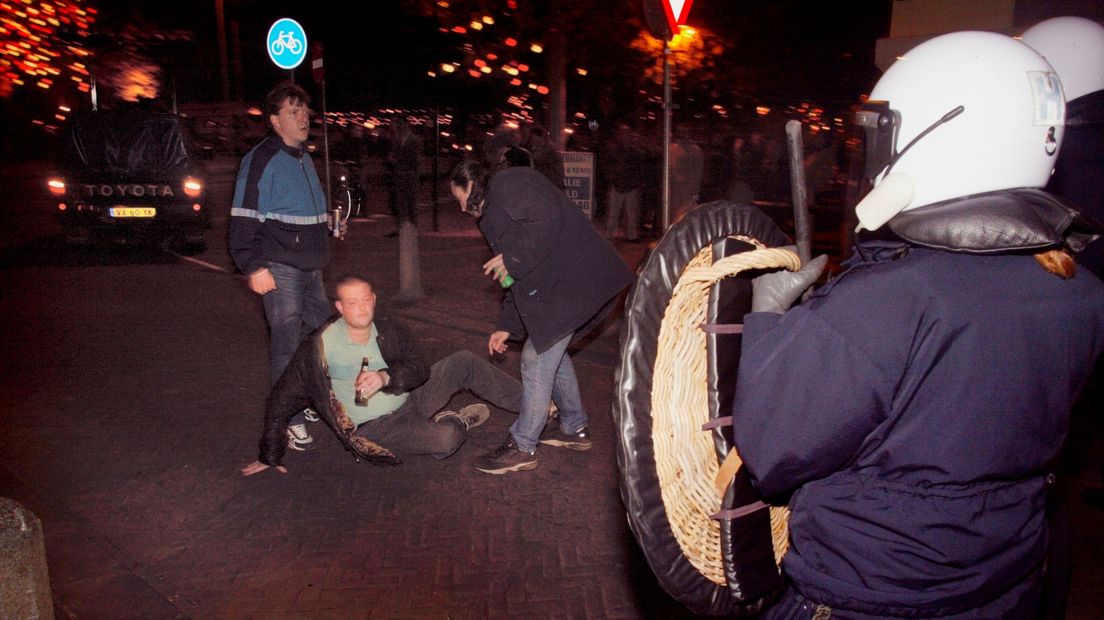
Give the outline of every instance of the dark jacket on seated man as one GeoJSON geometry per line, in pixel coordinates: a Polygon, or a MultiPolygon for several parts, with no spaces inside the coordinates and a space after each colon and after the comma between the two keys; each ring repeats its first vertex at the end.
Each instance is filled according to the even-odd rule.
{"type": "MultiPolygon", "coordinates": [[[[315,332],[300,346],[285,372],[270,391],[265,408],[265,425],[260,447],[258,461],[273,466],[279,465],[286,449],[286,431],[289,419],[298,412],[310,406],[332,428],[344,446],[359,458],[382,464],[400,464],[400,460],[391,450],[365,437],[354,435],[355,426],[332,391],[322,337],[328,324],[315,332]]],[[[392,380],[380,391],[390,394],[409,392],[426,382],[431,371],[417,350],[415,340],[405,325],[376,313],[374,321],[380,353],[389,366],[384,369],[392,380]]]]}

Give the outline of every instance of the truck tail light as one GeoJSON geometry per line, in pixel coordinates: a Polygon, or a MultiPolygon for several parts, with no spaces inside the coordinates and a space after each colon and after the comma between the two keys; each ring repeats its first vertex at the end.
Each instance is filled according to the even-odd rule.
{"type": "Polygon", "coordinates": [[[66,190],[66,186],[63,179],[55,177],[56,178],[50,178],[47,183],[50,193],[56,196],[64,195],[66,190]]]}
{"type": "Polygon", "coordinates": [[[197,197],[202,193],[203,185],[201,181],[193,177],[189,177],[184,180],[183,186],[185,195],[192,197],[197,197]]]}

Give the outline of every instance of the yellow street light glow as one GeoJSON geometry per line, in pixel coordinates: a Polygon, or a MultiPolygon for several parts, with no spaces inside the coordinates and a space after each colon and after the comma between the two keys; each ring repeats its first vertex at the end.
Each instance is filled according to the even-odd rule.
{"type": "Polygon", "coordinates": [[[427,73],[428,77],[434,78],[437,76],[436,72],[432,70],[428,70],[427,73]]]}
{"type": "Polygon", "coordinates": [[[443,63],[441,66],[441,70],[446,73],[452,73],[455,71],[455,67],[451,64],[443,63]]]}
{"type": "Polygon", "coordinates": [[[769,107],[763,106],[756,106],[756,113],[761,116],[768,115],[771,111],[769,107]]]}
{"type": "Polygon", "coordinates": [[[496,22],[495,21],[493,17],[489,15],[482,17],[482,21],[486,24],[488,25],[492,25],[496,22]]]}
{"type": "Polygon", "coordinates": [[[543,52],[543,46],[537,43],[535,43],[530,46],[530,51],[531,51],[538,54],[543,52]]]}
{"type": "Polygon", "coordinates": [[[488,74],[492,72],[492,68],[488,66],[485,65],[480,68],[481,73],[488,74]]]}
{"type": "Polygon", "coordinates": [[[476,21],[472,21],[469,25],[470,28],[478,31],[483,29],[483,24],[480,22],[476,21]]]}
{"type": "Polygon", "coordinates": [[[586,76],[588,73],[586,69],[582,68],[577,68],[576,70],[579,75],[582,76],[586,76]]]}

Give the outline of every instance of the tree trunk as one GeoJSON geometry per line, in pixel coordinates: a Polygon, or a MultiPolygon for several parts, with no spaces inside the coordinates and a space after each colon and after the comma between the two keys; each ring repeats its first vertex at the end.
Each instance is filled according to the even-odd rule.
{"type": "Polygon", "coordinates": [[[411,302],[423,298],[425,295],[421,287],[420,278],[418,242],[418,234],[415,224],[407,219],[402,219],[399,225],[399,265],[400,289],[394,300],[400,302],[411,302]]]}
{"type": "Polygon", "coordinates": [[[549,88],[547,124],[550,138],[555,149],[561,151],[565,149],[566,135],[564,131],[566,124],[566,81],[567,61],[566,38],[561,29],[553,28],[548,31],[546,58],[547,79],[549,88]]]}

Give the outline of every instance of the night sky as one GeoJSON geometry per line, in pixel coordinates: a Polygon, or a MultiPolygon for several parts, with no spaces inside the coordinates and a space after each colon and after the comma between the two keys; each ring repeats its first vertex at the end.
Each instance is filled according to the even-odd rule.
{"type": "MultiPolygon", "coordinates": [[[[263,51],[263,40],[269,26],[279,17],[294,17],[305,26],[309,38],[325,42],[328,91],[332,109],[398,105],[430,105],[435,94],[425,73],[441,58],[444,41],[431,21],[408,17],[400,9],[400,2],[349,3],[272,0],[225,0],[226,23],[237,21],[240,29],[242,78],[232,92],[252,101],[260,98],[273,82],[288,76],[272,64],[263,51]]],[[[851,99],[877,79],[872,60],[875,39],[887,35],[891,0],[832,0],[815,3],[793,0],[752,3],[734,0],[697,0],[692,8],[689,25],[704,26],[722,35],[742,62],[766,70],[767,76],[758,78],[763,91],[778,100],[798,101],[804,98],[851,99]]],[[[121,0],[100,0],[100,24],[108,26],[140,18],[163,29],[187,29],[196,32],[196,41],[169,49],[162,60],[177,81],[180,100],[209,101],[221,97],[214,0],[198,2],[125,2],[121,0]]],[[[624,17],[644,21],[640,1],[624,1],[624,17]]],[[[297,70],[297,80],[310,83],[306,66],[297,70]]]]}

